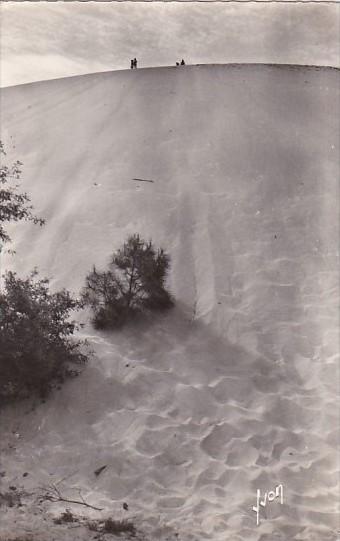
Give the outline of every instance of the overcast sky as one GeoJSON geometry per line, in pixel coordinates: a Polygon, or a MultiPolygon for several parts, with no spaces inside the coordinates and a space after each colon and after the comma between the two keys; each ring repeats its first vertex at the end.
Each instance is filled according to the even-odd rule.
{"type": "Polygon", "coordinates": [[[189,63],[268,62],[327,65],[339,66],[339,5],[323,4],[195,3],[92,3],[62,2],[12,3],[1,3],[1,24],[0,85],[5,86],[40,80],[94,72],[129,68],[130,59],[137,56],[140,67],[149,66],[172,65],[182,57],[189,63]]]}

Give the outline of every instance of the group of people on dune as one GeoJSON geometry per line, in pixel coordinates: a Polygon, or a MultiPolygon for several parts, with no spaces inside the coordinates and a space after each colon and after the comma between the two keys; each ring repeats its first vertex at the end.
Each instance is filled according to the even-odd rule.
{"type": "MultiPolygon", "coordinates": [[[[137,59],[135,58],[133,59],[131,59],[130,68],[133,69],[137,69],[137,59]]],[[[185,65],[185,62],[183,58],[180,62],[176,62],[176,66],[181,66],[185,65]]]]}

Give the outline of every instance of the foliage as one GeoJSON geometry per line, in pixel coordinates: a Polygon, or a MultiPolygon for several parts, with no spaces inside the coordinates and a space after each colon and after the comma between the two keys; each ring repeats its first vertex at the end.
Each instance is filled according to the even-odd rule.
{"type": "Polygon", "coordinates": [[[111,518],[105,519],[102,529],[103,533],[115,534],[119,535],[122,533],[129,533],[134,536],[136,533],[136,529],[134,525],[126,520],[115,520],[111,518]]]}
{"type": "Polygon", "coordinates": [[[72,298],[68,290],[62,290],[55,293],[50,293],[48,279],[38,279],[36,270],[28,278],[22,279],[12,272],[7,272],[4,277],[4,283],[0,292],[0,401],[4,403],[36,394],[44,397],[54,385],[63,381],[68,376],[78,374],[76,366],[85,362],[87,358],[81,351],[82,342],[71,339],[77,327],[75,322],[69,319],[72,312],[82,307],[81,303],[77,300],[72,298]]]}
{"type": "Polygon", "coordinates": [[[13,221],[17,222],[22,220],[31,221],[36,224],[43,225],[44,220],[36,217],[32,212],[33,208],[30,204],[30,199],[27,193],[19,191],[19,181],[21,173],[22,162],[17,161],[10,166],[4,165],[1,158],[6,155],[3,144],[0,140],[0,228],[0,244],[10,241],[10,237],[5,229],[3,224],[13,221]]]}
{"type": "Polygon", "coordinates": [[[121,520],[116,520],[110,517],[103,521],[99,520],[95,521],[94,520],[87,522],[87,526],[90,531],[95,532],[101,534],[97,539],[102,539],[102,535],[109,534],[119,536],[124,533],[129,534],[129,539],[131,536],[135,537],[137,533],[137,530],[133,523],[125,519],[121,520]]]}
{"type": "Polygon", "coordinates": [[[156,250],[151,241],[147,242],[142,239],[136,234],[131,236],[117,252],[113,254],[107,271],[100,272],[95,268],[86,276],[86,284],[83,291],[83,301],[92,308],[94,315],[93,321],[96,328],[119,327],[136,314],[151,310],[162,310],[170,308],[173,304],[170,294],[165,290],[165,283],[170,264],[170,259],[163,249],[156,250]]]}

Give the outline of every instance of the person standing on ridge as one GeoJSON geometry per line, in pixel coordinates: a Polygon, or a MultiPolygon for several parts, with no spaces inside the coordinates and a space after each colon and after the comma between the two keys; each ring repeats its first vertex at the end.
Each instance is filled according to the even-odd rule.
{"type": "Polygon", "coordinates": [[[133,63],[135,69],[137,69],[137,60],[138,59],[134,58],[133,63]]]}
{"type": "Polygon", "coordinates": [[[185,62],[183,58],[181,61],[181,65],[185,65],[185,62]]]}
{"type": "Polygon", "coordinates": [[[134,62],[132,58],[131,60],[130,69],[133,69],[134,65],[134,62]]]}

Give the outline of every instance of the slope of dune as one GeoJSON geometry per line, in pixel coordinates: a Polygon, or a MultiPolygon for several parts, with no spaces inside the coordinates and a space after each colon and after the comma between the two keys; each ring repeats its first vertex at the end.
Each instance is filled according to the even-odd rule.
{"type": "MultiPolygon", "coordinates": [[[[112,334],[95,332],[87,322],[83,332],[96,354],[82,375],[54,394],[46,403],[29,412],[26,405],[1,412],[1,470],[7,472],[1,483],[19,483],[28,490],[65,477],[65,492],[80,486],[88,501],[119,518],[131,518],[150,540],[235,541],[332,541],[336,539],[337,513],[336,445],[338,418],[338,262],[339,72],[335,69],[288,66],[234,65],[147,69],[91,75],[12,87],[1,91],[1,136],[10,159],[19,159],[24,163],[22,183],[46,224],[42,229],[26,224],[10,226],[16,256],[4,255],[1,266],[25,274],[36,265],[55,287],[67,287],[78,293],[92,264],[101,267],[130,233],[137,232],[167,249],[173,261],[168,285],[176,299],[176,309],[154,322],[112,334]],[[260,525],[256,527],[256,490],[271,491],[281,483],[284,488],[284,504],[274,501],[261,510],[260,525]],[[108,466],[98,477],[92,472],[104,464],[108,466]],[[129,511],[122,510],[122,502],[128,502],[129,511]]],[[[6,541],[21,532],[33,532],[34,540],[50,540],[41,526],[29,526],[24,515],[8,509],[0,519],[0,533],[6,541]]],[[[89,535],[74,529],[72,539],[93,539],[89,535]]]]}

